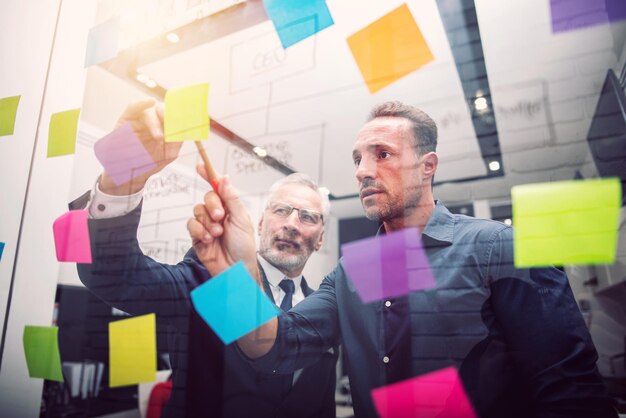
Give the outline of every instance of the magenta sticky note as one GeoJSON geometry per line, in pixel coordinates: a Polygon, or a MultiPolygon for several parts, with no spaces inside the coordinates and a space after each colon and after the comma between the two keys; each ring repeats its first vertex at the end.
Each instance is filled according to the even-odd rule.
{"type": "Polygon", "coordinates": [[[57,260],[64,262],[91,263],[92,261],[90,242],[88,227],[88,214],[86,210],[73,210],[62,215],[54,221],[53,228],[57,260]]]}
{"type": "Polygon", "coordinates": [[[113,131],[96,142],[94,146],[95,155],[102,165],[107,173],[116,185],[121,185],[136,177],[156,168],[156,164],[150,155],[134,132],[129,124],[126,124],[121,127],[113,131]]]}
{"type": "Polygon", "coordinates": [[[373,402],[380,418],[476,418],[476,415],[466,394],[461,380],[454,366],[416,377],[372,390],[371,394],[373,402]]]}
{"type": "Polygon", "coordinates": [[[361,298],[366,303],[383,299],[397,297],[413,291],[429,289],[435,286],[435,281],[417,228],[407,228],[400,231],[352,242],[342,246],[343,264],[345,270],[361,298]]]}

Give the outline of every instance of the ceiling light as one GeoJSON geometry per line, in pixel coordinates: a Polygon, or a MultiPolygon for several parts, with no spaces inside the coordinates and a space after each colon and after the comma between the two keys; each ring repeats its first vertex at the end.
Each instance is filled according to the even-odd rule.
{"type": "Polygon", "coordinates": [[[149,80],[145,82],[145,85],[150,88],[155,88],[157,85],[156,81],[149,79],[149,80]]]}
{"type": "Polygon", "coordinates": [[[144,83],[148,82],[150,79],[150,78],[147,74],[141,73],[137,73],[136,78],[139,82],[144,83]]]}
{"type": "Polygon", "coordinates": [[[505,219],[504,219],[503,223],[510,226],[512,225],[512,220],[509,218],[505,219]]]}
{"type": "Polygon", "coordinates": [[[166,35],[166,38],[169,42],[174,44],[179,42],[180,41],[180,37],[174,32],[171,32],[166,35]]]}
{"type": "Polygon", "coordinates": [[[488,105],[487,99],[483,97],[479,97],[474,100],[474,106],[477,111],[481,111],[487,109],[488,105]]]}
{"type": "Polygon", "coordinates": [[[491,171],[498,171],[500,168],[500,164],[498,161],[494,160],[489,163],[488,166],[491,171]]]}
{"type": "Polygon", "coordinates": [[[263,148],[257,146],[253,148],[253,152],[258,156],[262,158],[267,156],[268,155],[267,151],[263,148]]]}

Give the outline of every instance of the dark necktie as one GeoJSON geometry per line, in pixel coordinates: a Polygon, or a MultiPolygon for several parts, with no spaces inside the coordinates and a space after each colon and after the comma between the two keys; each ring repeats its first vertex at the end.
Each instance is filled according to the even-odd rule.
{"type": "Polygon", "coordinates": [[[279,283],[279,287],[286,293],[281,303],[280,308],[284,311],[289,311],[292,307],[292,297],[294,293],[295,289],[295,284],[294,286],[293,280],[288,279],[284,279],[279,283]]]}

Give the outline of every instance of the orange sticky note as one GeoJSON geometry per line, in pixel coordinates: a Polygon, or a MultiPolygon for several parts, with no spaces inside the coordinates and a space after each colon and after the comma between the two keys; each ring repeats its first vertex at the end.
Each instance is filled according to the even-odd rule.
{"type": "Polygon", "coordinates": [[[370,93],[374,93],[428,63],[432,61],[434,57],[407,5],[405,3],[391,12],[352,35],[347,40],[349,46],[370,93]]]}

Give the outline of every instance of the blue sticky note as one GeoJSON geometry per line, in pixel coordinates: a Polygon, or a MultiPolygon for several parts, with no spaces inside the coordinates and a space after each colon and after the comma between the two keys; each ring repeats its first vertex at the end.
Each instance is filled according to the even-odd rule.
{"type": "Polygon", "coordinates": [[[84,66],[87,67],[101,63],[113,58],[117,55],[118,51],[119,17],[115,17],[94,27],[89,31],[87,47],[84,66]]]}
{"type": "Polygon", "coordinates": [[[192,302],[197,312],[221,339],[226,344],[230,343],[259,327],[279,314],[279,310],[268,298],[249,274],[242,262],[238,262],[230,268],[199,286],[191,292],[192,302]]]}
{"type": "Polygon", "coordinates": [[[0,260],[2,259],[3,249],[4,251],[5,244],[4,242],[0,242],[0,260]]]}
{"type": "Polygon", "coordinates": [[[311,36],[324,29],[334,24],[325,0],[263,0],[264,7],[268,15],[272,21],[284,48],[288,47],[311,36]]]}
{"type": "Polygon", "coordinates": [[[626,2],[623,0],[550,0],[550,4],[552,24],[552,31],[555,33],[564,32],[598,25],[626,20],[626,2]]]}

